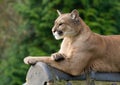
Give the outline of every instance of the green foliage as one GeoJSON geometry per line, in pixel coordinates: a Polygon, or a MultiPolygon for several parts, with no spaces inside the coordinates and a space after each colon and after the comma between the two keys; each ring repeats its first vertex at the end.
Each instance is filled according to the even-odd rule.
{"type": "MultiPolygon", "coordinates": [[[[80,15],[90,27],[92,30],[98,33],[103,34],[117,34],[119,33],[118,28],[119,30],[118,23],[119,21],[117,20],[118,18],[114,19],[113,17],[115,17],[116,13],[113,12],[113,10],[117,10],[118,16],[119,17],[119,9],[118,0],[115,0],[114,3],[110,0],[108,1],[100,0],[102,1],[91,0],[93,1],[84,0],[78,1],[60,0],[42,0],[40,1],[36,0],[32,1],[26,0],[24,2],[24,4],[19,4],[15,7],[20,9],[17,9],[23,16],[28,22],[28,24],[32,26],[32,32],[34,29],[34,38],[32,41],[33,49],[35,50],[35,49],[39,50],[40,55],[42,50],[43,53],[52,54],[50,53],[55,52],[57,47],[55,47],[58,45],[58,41],[55,41],[52,35],[51,30],[52,27],[55,19],[58,15],[57,16],[56,9],[62,10],[60,11],[65,12],[69,12],[75,8],[79,10],[80,14],[80,15]],[[69,1],[69,5],[68,3],[69,1]],[[54,44],[55,46],[53,46],[54,44]],[[40,49],[41,48],[43,49],[40,49]],[[47,48],[49,49],[46,49],[47,48]]],[[[33,53],[35,56],[36,54],[35,52],[35,54],[33,53]]],[[[32,47],[30,48],[31,50],[32,48],[32,47]]],[[[29,38],[31,38],[30,36],[29,38]]],[[[38,51],[37,52],[38,54],[38,51]]]]}
{"type": "MultiPolygon", "coordinates": [[[[12,6],[14,6],[14,10],[22,17],[21,23],[17,24],[18,25],[14,29],[16,33],[12,36],[11,37],[12,41],[9,41],[9,47],[4,48],[4,51],[0,51],[1,55],[5,54],[4,55],[4,56],[0,63],[0,85],[20,85],[25,82],[25,77],[28,67],[28,66],[23,63],[23,59],[25,56],[32,55],[36,56],[47,55],[52,55],[50,54],[59,50],[59,46],[61,41],[56,41],[53,36],[51,30],[54,23],[54,21],[57,17],[58,15],[56,11],[58,8],[62,13],[70,12],[74,9],[78,10],[82,19],[90,26],[91,30],[98,33],[107,35],[110,34],[119,34],[120,32],[120,5],[120,1],[118,0],[69,0],[18,0],[20,1],[15,1],[12,6]]],[[[20,19],[20,18],[12,16],[12,17],[16,19],[20,19]]],[[[3,35],[1,34],[0,38],[1,40],[1,36],[5,36],[5,34],[3,35]]]]}

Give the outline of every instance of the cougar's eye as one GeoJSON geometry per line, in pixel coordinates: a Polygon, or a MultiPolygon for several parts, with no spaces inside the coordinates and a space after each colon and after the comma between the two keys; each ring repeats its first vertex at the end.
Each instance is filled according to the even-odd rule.
{"type": "Polygon", "coordinates": [[[63,25],[63,23],[60,23],[59,26],[63,25]]]}

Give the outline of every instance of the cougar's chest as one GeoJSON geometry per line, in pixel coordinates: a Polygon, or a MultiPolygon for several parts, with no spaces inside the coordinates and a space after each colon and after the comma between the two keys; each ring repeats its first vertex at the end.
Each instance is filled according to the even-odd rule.
{"type": "Polygon", "coordinates": [[[71,56],[73,54],[75,49],[74,46],[73,46],[68,42],[65,46],[65,44],[61,46],[60,52],[66,55],[67,56],[71,56]]]}
{"type": "Polygon", "coordinates": [[[74,56],[75,53],[78,52],[81,45],[81,43],[79,42],[67,40],[63,40],[62,45],[61,43],[60,53],[64,53],[65,55],[71,57],[69,56],[74,56]]]}

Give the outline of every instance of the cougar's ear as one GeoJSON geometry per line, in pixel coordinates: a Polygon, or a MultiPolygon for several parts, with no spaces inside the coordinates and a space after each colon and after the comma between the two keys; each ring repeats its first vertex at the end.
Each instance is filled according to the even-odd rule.
{"type": "Polygon", "coordinates": [[[78,20],[79,14],[77,10],[75,8],[70,14],[71,18],[75,20],[78,20]]]}
{"type": "Polygon", "coordinates": [[[58,9],[57,11],[57,12],[60,17],[61,13],[58,9]]]}

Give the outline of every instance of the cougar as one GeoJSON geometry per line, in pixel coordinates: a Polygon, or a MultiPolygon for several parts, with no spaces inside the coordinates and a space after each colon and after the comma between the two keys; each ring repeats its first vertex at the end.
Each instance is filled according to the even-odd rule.
{"type": "Polygon", "coordinates": [[[55,21],[55,23],[52,29],[52,32],[55,38],[55,39],[60,40],[58,39],[63,39],[62,44],[61,42],[60,50],[57,52],[50,55],[52,56],[40,56],[36,57],[32,56],[29,56],[24,59],[25,64],[34,64],[38,62],[43,62],[62,71],[74,76],[79,75],[90,69],[94,71],[105,72],[120,72],[120,35],[106,35],[108,36],[98,34],[91,31],[88,25],[83,21],[79,15],[78,11],[75,9],[70,13],[65,13],[63,14],[58,11],[59,16],[58,17],[55,21]]]}

